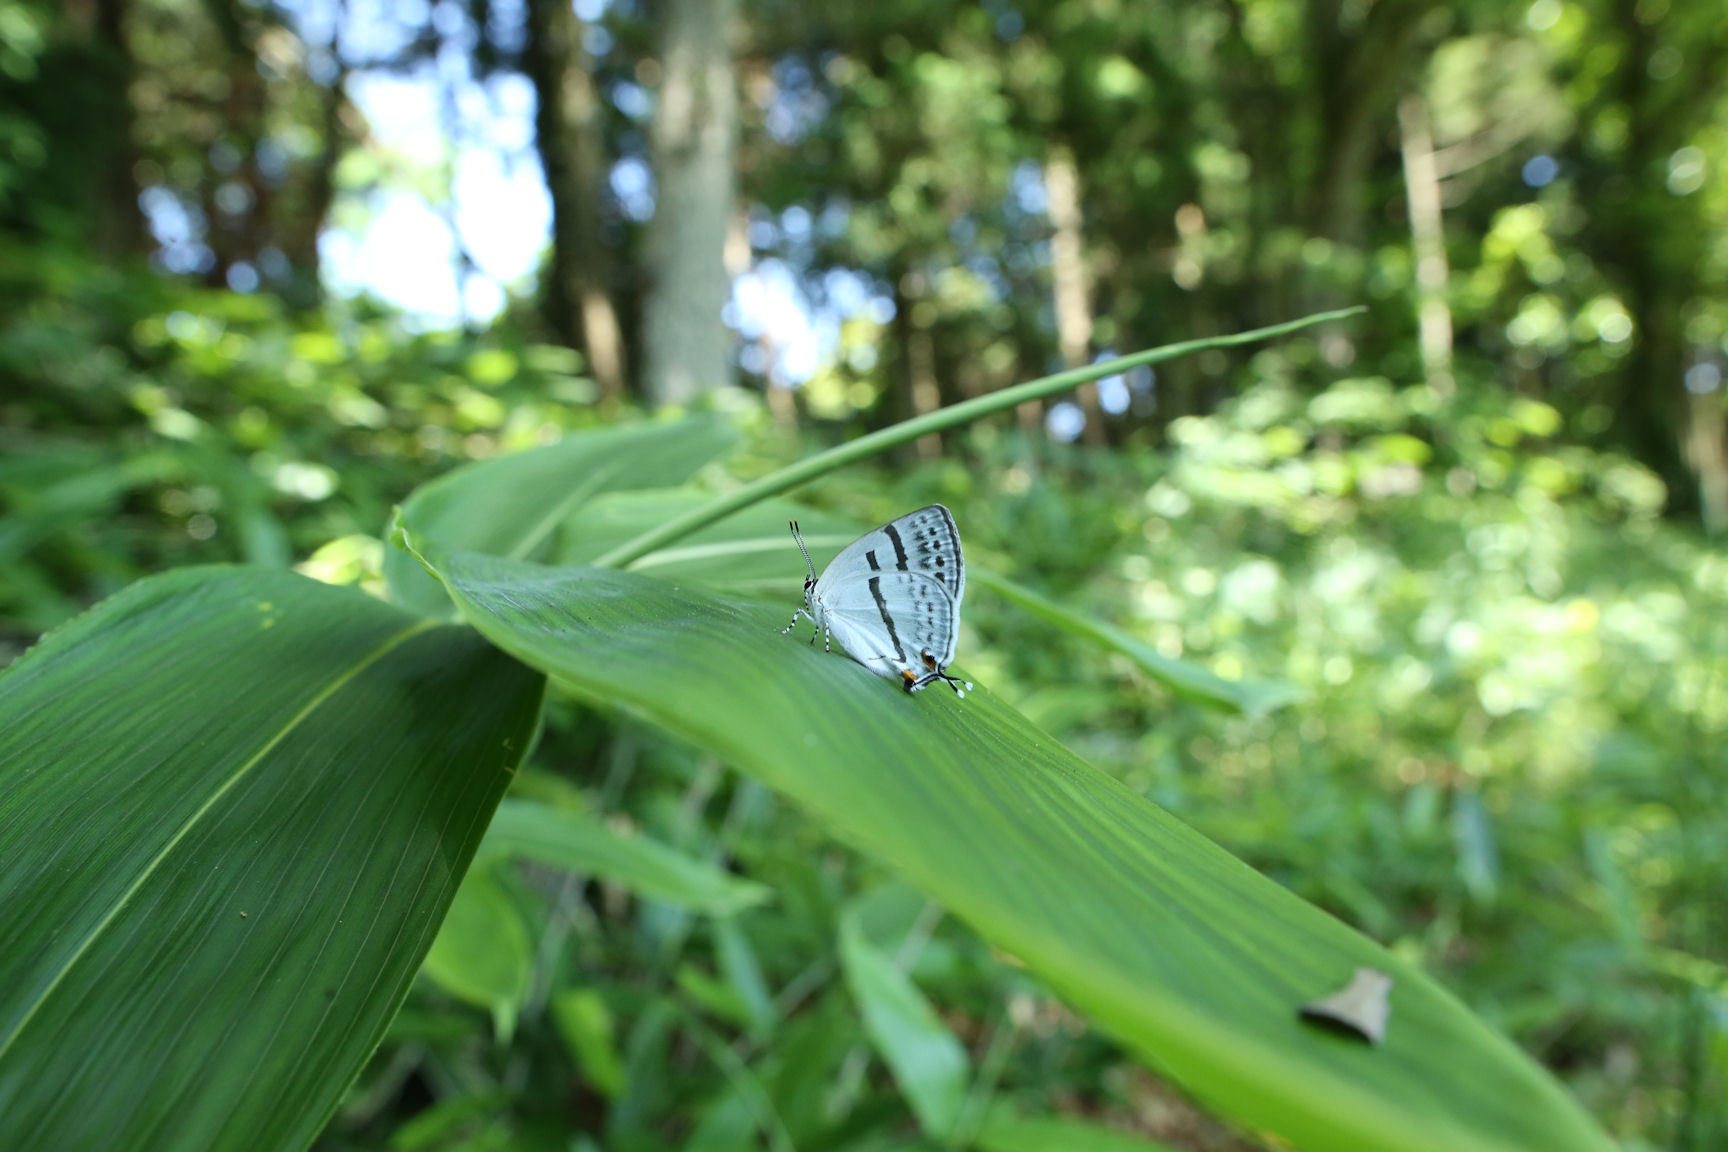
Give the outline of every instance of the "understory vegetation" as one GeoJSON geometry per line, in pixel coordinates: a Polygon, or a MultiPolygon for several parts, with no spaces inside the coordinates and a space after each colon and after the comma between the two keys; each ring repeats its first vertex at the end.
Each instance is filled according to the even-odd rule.
{"type": "Polygon", "coordinates": [[[1728,106],[1728,16],[1707,3],[1260,0],[1128,5],[1101,0],[809,6],[766,0],[444,0],[411,9],[354,0],[0,0],[0,1146],[427,1152],[880,1151],[1227,1152],[1468,1148],[1711,1152],[1728,1146],[1728,106]],[[912,694],[778,628],[802,600],[796,516],[820,566],[863,530],[937,501],[953,512],[970,566],[955,670],[979,690],[912,694]],[[1303,1025],[1297,1011],[1362,965],[1395,973],[1388,1041],[1378,1047],[1303,1025]],[[705,126],[672,122],[694,74],[717,76],[705,126]],[[1194,339],[1205,346],[1108,367],[1140,350],[1194,339]]]}

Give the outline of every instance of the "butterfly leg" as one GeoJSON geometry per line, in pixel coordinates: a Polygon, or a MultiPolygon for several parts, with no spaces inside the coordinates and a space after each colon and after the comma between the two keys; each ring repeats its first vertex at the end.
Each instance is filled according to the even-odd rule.
{"type": "MultiPolygon", "coordinates": [[[[798,608],[795,611],[791,621],[786,628],[782,629],[781,635],[787,634],[796,627],[800,617],[811,620],[814,627],[816,620],[803,608],[798,608]]],[[[812,644],[814,637],[814,633],[812,636],[812,644]]]]}

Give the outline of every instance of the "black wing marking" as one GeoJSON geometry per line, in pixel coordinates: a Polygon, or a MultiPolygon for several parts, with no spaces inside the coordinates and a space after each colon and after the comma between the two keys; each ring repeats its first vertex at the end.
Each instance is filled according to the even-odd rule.
{"type": "Polygon", "coordinates": [[[835,581],[850,579],[864,571],[912,572],[941,583],[958,609],[965,587],[965,568],[958,531],[948,510],[940,505],[930,505],[900,517],[861,536],[840,552],[824,570],[819,586],[831,587],[835,581]]]}
{"type": "Polygon", "coordinates": [[[965,566],[957,527],[949,511],[941,504],[933,504],[902,516],[884,526],[881,531],[893,544],[896,555],[896,568],[901,571],[920,572],[940,582],[949,592],[957,607],[963,596],[965,584],[965,566]]]}
{"type": "Polygon", "coordinates": [[[868,586],[889,639],[895,650],[895,657],[903,666],[906,662],[905,650],[899,638],[894,616],[888,606],[881,588],[882,579],[879,575],[868,578],[868,586]]]}

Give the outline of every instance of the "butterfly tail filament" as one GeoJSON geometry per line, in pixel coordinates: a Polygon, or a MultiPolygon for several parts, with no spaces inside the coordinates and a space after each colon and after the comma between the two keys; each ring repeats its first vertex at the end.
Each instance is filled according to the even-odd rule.
{"type": "Polygon", "coordinates": [[[904,687],[908,693],[916,692],[932,683],[940,681],[951,687],[960,698],[964,698],[967,691],[974,687],[973,683],[947,674],[941,669],[918,676],[909,670],[904,670],[902,674],[904,687]]]}

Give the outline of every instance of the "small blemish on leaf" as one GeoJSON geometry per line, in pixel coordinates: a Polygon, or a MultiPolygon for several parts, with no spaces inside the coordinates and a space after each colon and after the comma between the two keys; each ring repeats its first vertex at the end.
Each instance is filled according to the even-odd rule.
{"type": "Polygon", "coordinates": [[[1389,996],[1393,981],[1389,975],[1368,967],[1357,967],[1348,985],[1337,992],[1304,1005],[1300,1010],[1301,1018],[1313,1024],[1360,1038],[1378,1046],[1383,1041],[1390,1013],[1389,996]]]}

